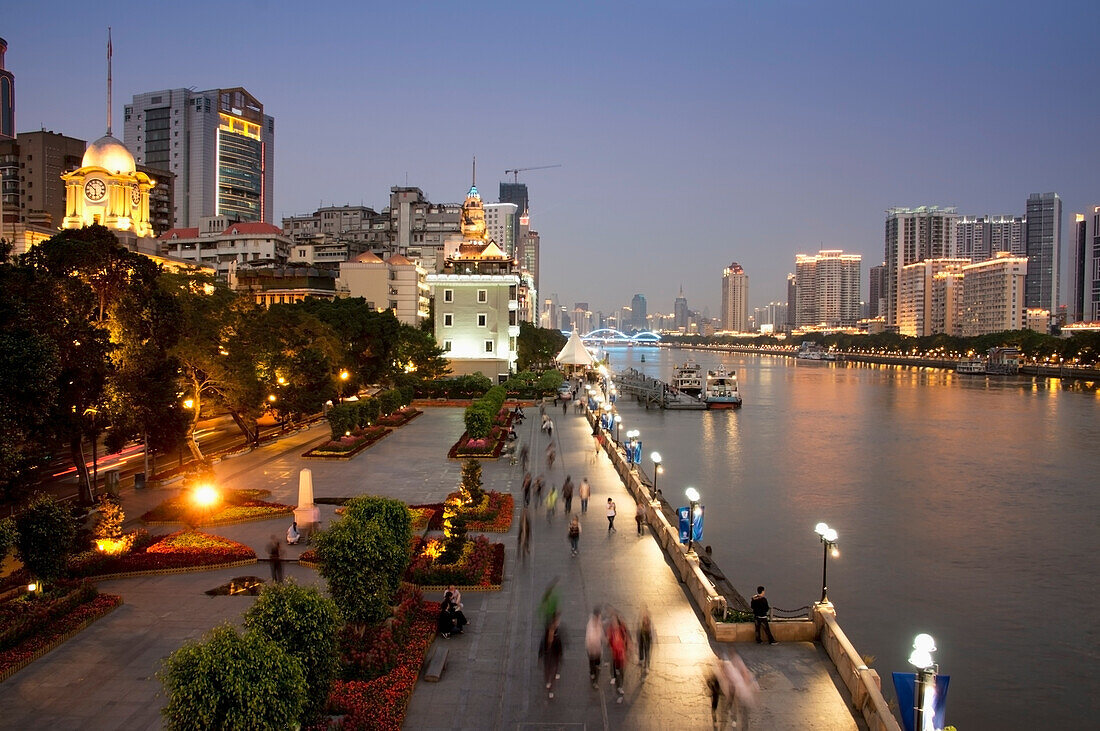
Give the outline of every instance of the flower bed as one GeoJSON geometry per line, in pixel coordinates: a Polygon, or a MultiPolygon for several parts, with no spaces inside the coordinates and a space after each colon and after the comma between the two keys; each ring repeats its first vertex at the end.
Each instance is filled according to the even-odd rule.
{"type": "Polygon", "coordinates": [[[486,459],[498,459],[506,442],[506,432],[501,432],[495,438],[491,435],[487,439],[471,440],[465,431],[458,441],[448,450],[448,458],[455,459],[475,458],[486,459]]]}
{"type": "Polygon", "coordinates": [[[391,431],[387,427],[376,425],[357,430],[337,440],[330,440],[300,455],[305,458],[318,459],[334,459],[339,460],[350,459],[384,437],[391,431]]]}
{"type": "Polygon", "coordinates": [[[246,545],[224,538],[195,531],[188,530],[174,533],[144,545],[136,541],[133,550],[127,554],[112,556],[93,551],[79,554],[69,561],[69,571],[74,577],[101,577],[121,574],[162,572],[188,568],[218,568],[256,560],[256,553],[246,545]]]}
{"type": "Polygon", "coordinates": [[[414,555],[405,575],[405,581],[425,587],[444,587],[451,584],[486,590],[499,589],[503,579],[504,547],[501,543],[491,544],[485,536],[477,536],[466,543],[461,557],[453,564],[437,564],[435,556],[439,555],[441,543],[439,539],[414,538],[414,555]]]}
{"type": "MultiPolygon", "coordinates": [[[[461,515],[465,518],[467,531],[477,532],[496,532],[505,533],[509,531],[512,520],[514,501],[510,494],[503,494],[495,491],[491,491],[486,494],[481,505],[461,510],[461,515]]],[[[459,496],[456,492],[448,495],[448,501],[459,496]]]]}
{"type": "Polygon", "coordinates": [[[422,412],[417,409],[410,407],[404,407],[389,415],[381,417],[378,421],[380,425],[393,428],[402,426],[421,414],[422,412]]]}
{"type": "Polygon", "coordinates": [[[140,517],[144,522],[151,525],[179,523],[186,523],[194,525],[223,525],[268,519],[293,513],[294,506],[268,502],[259,499],[270,495],[270,491],[262,490],[243,489],[219,491],[220,505],[208,511],[196,508],[187,491],[166,500],[140,517]]]}
{"type": "Polygon", "coordinates": [[[434,638],[439,604],[435,602],[425,602],[410,625],[406,642],[396,647],[393,667],[385,674],[370,680],[335,681],[330,696],[330,712],[345,715],[341,728],[354,730],[365,729],[399,730],[402,726],[409,702],[427,652],[434,638]]]}
{"type": "Polygon", "coordinates": [[[431,503],[425,504],[409,505],[410,510],[431,510],[432,514],[427,525],[427,530],[432,531],[443,530],[443,517],[444,503],[431,503]]]}
{"type": "MultiPolygon", "coordinates": [[[[409,506],[409,510],[411,519],[411,529],[413,533],[420,533],[430,528],[437,513],[442,515],[442,505],[437,506],[409,506]]],[[[441,517],[438,522],[441,524],[441,517]]]]}
{"type": "Polygon", "coordinates": [[[0,682],[51,650],[121,604],[121,597],[97,593],[93,587],[82,585],[66,596],[37,608],[33,605],[41,601],[22,598],[6,603],[0,614],[0,621],[5,627],[5,648],[0,651],[0,682]],[[8,621],[12,612],[20,618],[18,623],[8,621]]]}

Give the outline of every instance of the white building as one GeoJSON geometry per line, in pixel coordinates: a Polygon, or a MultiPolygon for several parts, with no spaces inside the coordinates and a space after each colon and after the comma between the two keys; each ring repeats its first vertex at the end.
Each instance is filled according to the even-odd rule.
{"type": "Polygon", "coordinates": [[[722,289],[722,322],[724,330],[734,332],[746,332],[748,328],[748,277],[743,268],[737,263],[733,262],[723,270],[722,289]]]}
{"type": "Polygon", "coordinates": [[[287,263],[293,242],[276,226],[261,222],[231,222],[226,215],[202,218],[198,227],[170,229],[159,238],[161,253],[167,256],[212,267],[220,277],[228,277],[231,262],[241,265],[282,265],[287,263]]]}
{"type": "Polygon", "coordinates": [[[274,118],[264,113],[264,106],[242,87],[199,91],[181,88],[136,94],[124,110],[124,143],[139,164],[172,172],[175,176],[174,190],[175,226],[196,228],[204,217],[223,215],[235,220],[272,222],[273,218],[274,186],[274,118]]]}
{"type": "Polygon", "coordinates": [[[446,255],[441,272],[428,274],[427,279],[435,304],[435,337],[448,358],[452,372],[457,375],[480,373],[498,381],[504,380],[514,370],[517,354],[519,296],[520,276],[515,272],[513,259],[489,239],[481,199],[476,186],[472,186],[463,205],[461,222],[462,242],[453,252],[446,255]]]}
{"type": "Polygon", "coordinates": [[[995,258],[963,266],[962,331],[963,337],[973,337],[986,334],[1023,329],[1026,323],[1025,288],[1028,261],[1026,257],[1016,257],[1003,253],[995,258]]]}
{"type": "Polygon", "coordinates": [[[992,258],[997,252],[1008,252],[1017,256],[1025,256],[1025,220],[1023,216],[999,215],[978,217],[964,216],[956,221],[956,256],[968,258],[972,263],[992,258]]]}
{"type": "Polygon", "coordinates": [[[385,260],[369,252],[340,264],[340,281],[350,297],[363,297],[367,307],[379,311],[392,310],[400,322],[416,327],[429,317],[429,288],[424,269],[405,257],[395,253],[385,260]]]}
{"type": "Polygon", "coordinates": [[[854,327],[860,318],[861,280],[860,275],[862,256],[857,254],[846,254],[841,250],[823,250],[815,255],[796,255],[796,298],[795,327],[854,327]]]}
{"type": "Polygon", "coordinates": [[[894,207],[888,210],[885,224],[884,253],[885,265],[887,269],[885,298],[887,307],[885,313],[887,325],[897,325],[899,279],[902,267],[927,259],[955,257],[955,243],[957,214],[955,208],[941,208],[937,206],[922,206],[915,208],[894,207]]]}
{"type": "Polygon", "coordinates": [[[959,281],[962,276],[962,268],[972,262],[967,258],[940,258],[926,260],[903,266],[900,273],[898,286],[896,326],[900,335],[920,337],[941,333],[958,334],[959,281]]]}
{"type": "Polygon", "coordinates": [[[515,258],[519,232],[514,229],[518,207],[515,203],[486,203],[484,207],[487,231],[490,239],[496,243],[506,254],[515,258]]]}

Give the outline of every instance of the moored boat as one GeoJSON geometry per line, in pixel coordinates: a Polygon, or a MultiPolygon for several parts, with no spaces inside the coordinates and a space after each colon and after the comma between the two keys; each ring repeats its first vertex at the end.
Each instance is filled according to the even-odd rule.
{"type": "Polygon", "coordinates": [[[836,361],[836,354],[827,350],[821,345],[812,341],[804,341],[801,345],[800,349],[796,355],[797,359],[803,360],[820,361],[836,361]]]}
{"type": "Polygon", "coordinates": [[[702,398],[708,409],[727,409],[739,407],[742,403],[742,399],[738,389],[736,371],[727,369],[723,366],[719,366],[715,369],[707,371],[705,386],[702,398]]]}
{"type": "Polygon", "coordinates": [[[984,359],[978,358],[967,358],[958,361],[955,369],[957,374],[985,374],[987,371],[987,365],[984,359]]]}
{"type": "Polygon", "coordinates": [[[671,384],[674,389],[680,392],[697,398],[701,396],[704,386],[704,382],[701,368],[694,360],[689,358],[687,362],[682,365],[675,367],[671,384]]]}

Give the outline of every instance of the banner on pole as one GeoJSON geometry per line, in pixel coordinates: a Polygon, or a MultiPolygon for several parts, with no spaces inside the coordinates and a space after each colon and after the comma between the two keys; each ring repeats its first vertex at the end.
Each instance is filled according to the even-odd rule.
{"type": "MultiPolygon", "coordinates": [[[[898,700],[899,711],[905,731],[918,731],[915,726],[916,720],[915,716],[916,674],[893,672],[892,676],[898,700]]],[[[919,731],[936,731],[945,727],[945,705],[950,676],[946,675],[937,675],[935,679],[935,686],[931,694],[931,712],[925,715],[925,728],[919,731]]]]}

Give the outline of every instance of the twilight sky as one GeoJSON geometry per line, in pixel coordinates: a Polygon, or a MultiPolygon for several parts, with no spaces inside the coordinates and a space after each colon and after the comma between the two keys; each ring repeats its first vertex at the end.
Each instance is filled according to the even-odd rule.
{"type": "Polygon", "coordinates": [[[18,130],[49,129],[92,141],[103,134],[106,25],[114,26],[115,136],[122,137],[122,108],[135,93],[178,87],[246,87],[276,119],[276,216],[311,212],[318,204],[363,204],[382,210],[391,185],[417,185],[435,202],[461,202],[469,183],[471,155],[478,158],[478,188],[490,203],[507,168],[561,164],[559,168],[520,174],[530,188],[532,224],[542,235],[542,292],[609,312],[642,292],[651,311],[669,311],[681,283],[691,308],[719,313],[721,268],[737,260],[750,276],[750,307],[785,298],[785,280],[797,254],[835,247],[864,254],[864,272],[881,261],[884,210],[892,206],[954,205],[964,214],[1023,214],[1028,193],[1056,190],[1064,201],[1063,267],[1072,215],[1100,202],[1100,157],[1097,153],[1100,4],[1093,0],[1037,2],[693,2],[543,3],[209,2],[112,2],[59,8],[51,3],[14,3],[3,16],[0,35],[8,41],[7,67],[16,74],[18,130]]]}

